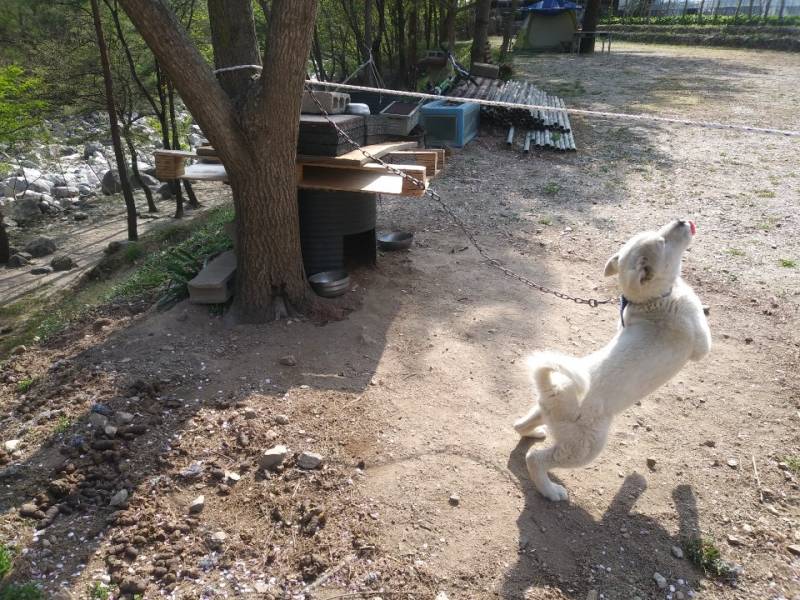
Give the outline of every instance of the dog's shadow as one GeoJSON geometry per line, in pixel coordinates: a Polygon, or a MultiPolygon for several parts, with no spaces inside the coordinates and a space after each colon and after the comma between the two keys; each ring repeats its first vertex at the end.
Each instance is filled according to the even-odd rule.
{"type": "Polygon", "coordinates": [[[671,535],[660,522],[648,516],[631,511],[646,488],[646,479],[638,473],[626,477],[607,510],[599,519],[580,507],[580,498],[564,503],[553,503],[543,498],[530,482],[525,463],[525,455],[532,442],[523,438],[509,456],[508,467],[517,479],[525,495],[525,507],[518,519],[519,536],[518,561],[506,572],[502,585],[501,597],[506,600],[539,597],[530,590],[540,588],[558,588],[564,597],[585,599],[589,590],[595,590],[606,599],[663,598],[666,591],[658,589],[653,575],[658,572],[687,597],[689,589],[694,589],[701,575],[688,560],[676,558],[670,549],[698,536],[698,518],[695,498],[690,486],[682,485],[675,488],[672,495],[679,522],[678,535],[671,535]]]}

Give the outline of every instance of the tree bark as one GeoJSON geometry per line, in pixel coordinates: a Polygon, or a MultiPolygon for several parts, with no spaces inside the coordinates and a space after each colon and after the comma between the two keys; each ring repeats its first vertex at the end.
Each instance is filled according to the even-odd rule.
{"type": "MultiPolygon", "coordinates": [[[[256,35],[252,0],[208,0],[208,11],[216,69],[246,65],[261,65],[261,58],[256,35]]],[[[258,71],[251,69],[237,70],[217,73],[217,78],[228,96],[236,101],[247,90],[252,78],[258,71]]]]}
{"type": "MultiPolygon", "coordinates": [[[[586,4],[586,8],[582,22],[582,31],[596,31],[599,19],[600,0],[588,0],[586,4]]],[[[593,36],[582,37],[580,44],[580,53],[593,53],[595,45],[595,37],[593,36]]]]}
{"type": "Polygon", "coordinates": [[[9,239],[6,230],[4,220],[4,215],[0,209],[0,264],[6,264],[10,258],[10,248],[9,239]]]}
{"type": "Polygon", "coordinates": [[[141,176],[138,166],[138,156],[130,130],[126,125],[123,132],[123,137],[128,147],[130,156],[131,168],[134,178],[138,182],[144,193],[148,204],[148,212],[154,213],[158,211],[151,189],[146,185],[141,176]]]}
{"type": "Polygon", "coordinates": [[[475,21],[472,48],[471,51],[471,64],[478,62],[487,62],[486,48],[488,40],[488,35],[489,17],[491,6],[491,0],[478,0],[475,11],[475,21]]]}
{"type": "Polygon", "coordinates": [[[447,0],[447,12],[444,21],[444,29],[442,33],[442,40],[446,40],[448,52],[454,53],[455,48],[456,28],[456,19],[458,0],[447,0]]]}
{"type": "Polygon", "coordinates": [[[519,0],[512,0],[511,6],[508,12],[504,15],[503,24],[503,39],[500,56],[501,62],[504,61],[510,49],[513,30],[513,26],[516,13],[519,4],[519,0]]]}
{"type": "Polygon", "coordinates": [[[104,83],[107,109],[116,163],[126,207],[128,240],[134,241],[138,239],[136,206],[127,172],[116,111],[110,62],[101,22],[98,0],[91,0],[91,5],[94,25],[101,61],[104,83]]]}
{"type": "MultiPolygon", "coordinates": [[[[177,126],[177,122],[175,106],[175,92],[174,87],[171,81],[167,80],[166,84],[167,92],[168,117],[171,135],[170,142],[170,147],[175,150],[179,150],[180,146],[177,126]]],[[[184,214],[184,203],[180,180],[176,180],[171,181],[171,186],[176,204],[176,208],[174,218],[183,218],[184,214]]]]}
{"type": "Polygon", "coordinates": [[[411,5],[408,17],[409,33],[409,42],[407,50],[407,88],[412,89],[416,89],[417,75],[418,30],[419,12],[419,0],[411,0],[411,5]]]}

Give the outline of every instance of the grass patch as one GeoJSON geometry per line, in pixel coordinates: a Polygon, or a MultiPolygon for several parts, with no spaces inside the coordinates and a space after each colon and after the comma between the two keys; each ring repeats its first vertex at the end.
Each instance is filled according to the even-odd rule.
{"type": "Polygon", "coordinates": [[[0,581],[11,571],[13,560],[13,554],[11,550],[4,544],[0,544],[0,581]]]}
{"type": "Polygon", "coordinates": [[[721,553],[712,540],[702,538],[688,541],[684,544],[684,548],[687,558],[702,570],[705,575],[720,578],[736,579],[737,571],[733,565],[722,558],[721,553]]]}
{"type": "Polygon", "coordinates": [[[63,434],[69,429],[72,424],[72,422],[70,418],[65,415],[60,416],[54,429],[54,432],[58,434],[63,434]]]}
{"type": "Polygon", "coordinates": [[[785,458],[785,461],[791,471],[800,476],[800,456],[791,456],[785,458]]]}
{"type": "Polygon", "coordinates": [[[795,268],[796,266],[796,261],[789,259],[780,259],[780,263],[782,267],[787,268],[795,268]]]}
{"type": "Polygon", "coordinates": [[[741,257],[746,255],[744,251],[740,249],[736,248],[730,248],[725,251],[730,255],[733,256],[737,256],[741,257]]]}
{"type": "Polygon", "coordinates": [[[552,219],[549,217],[541,217],[537,222],[542,225],[548,226],[552,224],[552,219]]]}
{"type": "Polygon", "coordinates": [[[543,192],[548,195],[553,195],[557,194],[560,189],[560,185],[555,182],[548,182],[543,188],[543,192]]]}
{"type": "Polygon", "coordinates": [[[9,585],[1,589],[0,590],[0,600],[44,600],[44,595],[38,586],[31,582],[20,585],[9,585]]]}
{"type": "Polygon", "coordinates": [[[212,255],[232,248],[232,240],[224,230],[224,225],[233,219],[233,211],[230,207],[209,211],[208,217],[203,224],[194,231],[183,241],[148,256],[140,267],[126,279],[112,288],[107,299],[121,299],[137,297],[148,293],[165,292],[179,299],[187,295],[186,284],[202,268],[203,260],[212,255]]]}
{"type": "Polygon", "coordinates": [[[145,251],[139,243],[135,242],[125,246],[123,251],[124,259],[127,263],[132,264],[145,255],[145,251]]]}
{"type": "Polygon", "coordinates": [[[776,193],[774,191],[766,189],[761,189],[754,192],[757,197],[762,198],[774,198],[776,197],[776,193]]]}
{"type": "Polygon", "coordinates": [[[16,386],[16,391],[21,394],[27,393],[35,381],[31,378],[26,378],[19,381],[16,386]]]}
{"type": "Polygon", "coordinates": [[[108,600],[110,597],[110,591],[109,587],[104,584],[100,582],[95,582],[89,589],[89,595],[92,600],[108,600]]]}

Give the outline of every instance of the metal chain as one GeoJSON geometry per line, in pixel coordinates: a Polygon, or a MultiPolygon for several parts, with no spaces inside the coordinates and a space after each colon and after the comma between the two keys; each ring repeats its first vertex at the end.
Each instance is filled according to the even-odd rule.
{"type": "Polygon", "coordinates": [[[424,190],[423,194],[429,197],[443,209],[460,229],[480,255],[487,261],[489,265],[497,269],[507,276],[543,293],[549,294],[564,300],[568,300],[594,308],[601,305],[618,302],[616,298],[608,298],[600,300],[595,298],[583,298],[575,296],[556,290],[535,282],[502,265],[498,259],[491,257],[465,224],[442,198],[438,193],[428,187],[425,183],[387,163],[363,148],[332,120],[310,86],[306,84],[305,88],[327,122],[331,124],[340,136],[362,153],[365,157],[376,162],[392,173],[415,185],[419,189],[424,190]]]}

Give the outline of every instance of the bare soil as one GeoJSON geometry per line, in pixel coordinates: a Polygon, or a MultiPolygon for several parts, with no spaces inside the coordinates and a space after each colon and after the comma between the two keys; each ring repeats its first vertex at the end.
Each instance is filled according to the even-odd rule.
{"type": "MultiPolygon", "coordinates": [[[[586,354],[605,342],[619,324],[614,305],[593,309],[535,292],[489,268],[441,209],[424,199],[384,199],[378,209],[382,228],[415,231],[410,252],[379,255],[378,268],[358,270],[346,301],[347,319],[325,324],[293,320],[262,326],[233,326],[201,307],[182,305],[161,314],[136,303],[105,307],[59,339],[14,358],[0,374],[0,429],[3,440],[21,439],[20,450],[0,472],[0,540],[19,549],[13,579],[40,581],[51,598],[90,598],[89,585],[109,579],[146,598],[435,598],[440,591],[452,599],[797,598],[800,593],[800,562],[788,547],[800,544],[798,477],[800,398],[798,316],[798,203],[800,138],[573,117],[578,154],[531,153],[505,147],[505,132],[483,129],[479,138],[453,156],[434,186],[495,257],[534,280],[576,294],[603,298],[617,292],[601,275],[604,262],[631,234],[678,217],[694,218],[700,229],[684,266],[685,277],[708,306],[715,345],[710,355],[620,417],[605,452],[587,468],[554,473],[570,492],[569,503],[552,504],[538,496],[524,473],[525,450],[510,425],[533,401],[520,358],[539,348],[586,354]],[[712,539],[726,561],[741,568],[736,582],[714,579],[671,551],[699,535],[712,539]],[[96,403],[134,418],[112,435],[93,433],[87,422],[96,403]],[[258,470],[259,455],[276,443],[288,446],[287,462],[275,472],[258,470]],[[60,507],[49,528],[34,534],[39,520],[20,517],[20,508],[32,501],[38,511],[60,507]],[[321,469],[298,469],[299,454],[309,450],[325,457],[321,469]],[[199,495],[206,497],[203,512],[189,515],[189,504],[199,495]],[[130,494],[118,507],[108,503],[122,488],[130,494]],[[656,587],[656,571],[675,589],[656,587]]],[[[617,44],[609,57],[536,56],[516,59],[517,70],[575,106],[797,129],[798,61],[779,53],[617,44]]]]}

